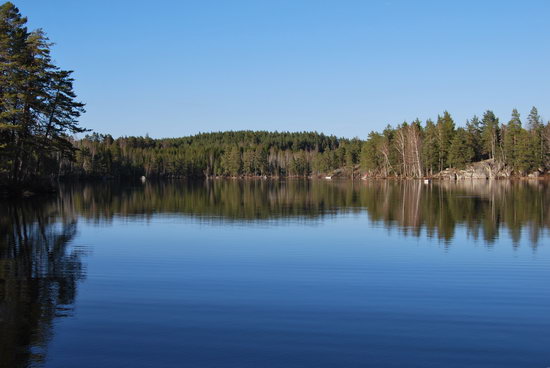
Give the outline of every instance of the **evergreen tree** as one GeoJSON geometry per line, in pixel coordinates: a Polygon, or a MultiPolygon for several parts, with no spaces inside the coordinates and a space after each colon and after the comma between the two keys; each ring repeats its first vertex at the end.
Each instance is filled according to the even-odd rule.
{"type": "Polygon", "coordinates": [[[438,148],[439,168],[440,171],[447,167],[449,164],[449,151],[454,134],[455,126],[454,122],[449,113],[445,111],[442,116],[438,116],[437,125],[436,123],[437,133],[437,144],[438,148]]]}
{"type": "Polygon", "coordinates": [[[482,160],[483,156],[483,145],[481,124],[478,117],[474,115],[471,120],[467,120],[466,127],[468,138],[469,145],[474,149],[475,155],[474,161],[478,161],[482,160]]]}
{"type": "Polygon", "coordinates": [[[500,131],[498,118],[494,114],[492,111],[488,110],[484,114],[482,120],[482,128],[483,151],[486,157],[497,160],[501,157],[498,152],[500,145],[500,131]]]}
{"type": "Polygon", "coordinates": [[[376,173],[383,165],[383,159],[380,154],[380,149],[381,143],[383,139],[381,135],[375,132],[371,132],[368,137],[368,139],[364,142],[361,153],[361,168],[372,173],[376,173]]]}
{"type": "Polygon", "coordinates": [[[545,147],[544,132],[544,126],[536,108],[533,106],[527,118],[529,131],[532,137],[531,141],[533,146],[534,155],[533,159],[535,168],[543,168],[546,161],[547,147],[545,147]]]}
{"type": "Polygon", "coordinates": [[[227,150],[224,154],[222,160],[222,166],[226,170],[224,170],[227,174],[232,176],[236,176],[240,175],[242,166],[241,156],[241,152],[239,146],[234,146],[227,150]]]}
{"type": "Polygon", "coordinates": [[[259,145],[256,149],[255,154],[256,164],[257,170],[260,175],[267,175],[269,170],[268,155],[266,150],[265,150],[260,146],[259,145]]]}
{"type": "Polygon", "coordinates": [[[428,174],[432,175],[439,167],[439,157],[438,134],[437,129],[435,125],[432,120],[428,119],[426,122],[426,128],[423,130],[425,131],[422,150],[423,161],[423,165],[426,169],[428,174]]]}
{"type": "Polygon", "coordinates": [[[449,160],[450,166],[459,169],[464,169],[467,164],[471,163],[475,156],[475,152],[469,141],[467,132],[462,128],[457,129],[451,144],[449,152],[449,160]]]}
{"type": "Polygon", "coordinates": [[[544,166],[545,170],[550,168],[550,121],[544,126],[543,133],[543,139],[545,150],[545,157],[544,166]]]}
{"type": "Polygon", "coordinates": [[[515,162],[515,168],[519,174],[523,175],[527,174],[537,168],[537,160],[535,150],[532,148],[536,147],[534,144],[534,137],[527,131],[522,129],[519,134],[515,162]]]}
{"type": "Polygon", "coordinates": [[[519,161],[520,157],[518,149],[519,147],[519,141],[522,136],[522,129],[520,117],[518,112],[515,108],[512,112],[511,120],[507,124],[503,140],[504,160],[505,163],[515,170],[519,170],[520,163],[519,161]]]}
{"type": "Polygon", "coordinates": [[[256,173],[256,167],[255,150],[247,150],[243,153],[242,158],[242,165],[243,173],[246,175],[255,175],[256,173]]]}
{"type": "MultiPolygon", "coordinates": [[[[382,133],[372,132],[366,141],[339,139],[315,133],[307,133],[235,131],[199,134],[194,136],[169,139],[153,139],[149,137],[125,137],[114,139],[108,135],[93,134],[71,143],[78,149],[75,162],[62,161],[61,173],[67,175],[100,176],[124,176],[195,177],[213,175],[260,175],[285,176],[289,175],[306,176],[313,172],[317,175],[327,175],[338,169],[347,176],[359,161],[362,168],[371,176],[388,177],[392,176],[415,177],[437,173],[441,166],[440,153],[444,151],[439,144],[445,116],[439,118],[439,126],[428,120],[424,129],[418,121],[393,127],[387,126],[382,133]]],[[[536,168],[533,146],[534,135],[520,127],[519,114],[515,110],[509,124],[499,127],[496,146],[499,160],[514,168],[515,174],[524,174],[536,168]]],[[[441,167],[462,167],[481,157],[481,143],[487,143],[482,139],[487,125],[474,118],[466,123],[466,128],[448,129],[453,132],[453,138],[448,146],[446,164],[441,167]]],[[[550,141],[550,128],[544,127],[543,132],[545,142],[550,141]]],[[[496,117],[485,114],[485,121],[496,121],[496,117]]]]}
{"type": "Polygon", "coordinates": [[[84,111],[82,103],[77,102],[72,83],[71,72],[62,70],[53,64],[50,54],[50,44],[44,33],[40,30],[29,32],[25,26],[27,19],[21,16],[18,10],[12,3],[8,2],[0,6],[0,155],[2,159],[0,165],[0,177],[9,182],[18,184],[35,178],[58,174],[59,157],[73,158],[74,148],[67,135],[85,131],[78,125],[77,120],[84,111]]]}

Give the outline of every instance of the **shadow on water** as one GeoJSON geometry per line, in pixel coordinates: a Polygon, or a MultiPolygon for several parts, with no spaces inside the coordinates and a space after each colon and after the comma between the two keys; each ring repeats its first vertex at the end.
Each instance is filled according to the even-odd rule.
{"type": "Polygon", "coordinates": [[[0,299],[0,367],[5,368],[40,366],[46,357],[47,345],[53,334],[53,322],[55,318],[64,317],[71,314],[76,295],[78,281],[84,278],[84,272],[81,260],[81,251],[70,248],[69,244],[75,236],[77,223],[76,218],[66,215],[59,211],[59,204],[55,199],[49,200],[29,200],[18,203],[0,203],[0,299]]]}
{"type": "Polygon", "coordinates": [[[457,229],[463,227],[468,235],[489,245],[502,236],[508,236],[517,247],[523,234],[527,234],[530,242],[535,249],[543,232],[550,228],[550,186],[544,182],[446,182],[427,184],[417,181],[373,181],[369,182],[288,180],[284,181],[256,180],[242,181],[213,180],[204,182],[180,181],[136,184],[96,183],[65,185],[56,198],[0,203],[0,368],[40,366],[46,355],[48,341],[53,337],[53,322],[57,318],[71,315],[79,282],[84,278],[83,251],[72,244],[79,220],[110,226],[114,218],[149,219],[159,215],[185,216],[208,222],[222,222],[245,224],[290,221],[319,221],[328,216],[343,214],[365,214],[370,225],[396,229],[406,235],[436,237],[450,245],[457,229]]]}

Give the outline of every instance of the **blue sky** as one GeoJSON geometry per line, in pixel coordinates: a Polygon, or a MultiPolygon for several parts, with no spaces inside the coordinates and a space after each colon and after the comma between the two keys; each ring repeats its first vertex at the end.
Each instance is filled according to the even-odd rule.
{"type": "Polygon", "coordinates": [[[534,104],[545,119],[550,118],[550,41],[550,1],[302,1],[298,0],[214,1],[127,1],[21,0],[14,2],[29,19],[30,28],[43,28],[54,43],[53,56],[61,67],[74,70],[79,98],[87,103],[87,114],[80,120],[83,126],[115,136],[148,134],[153,137],[181,136],[208,131],[251,129],[300,131],[313,130],[340,136],[365,138],[371,130],[380,130],[386,125],[416,119],[436,118],[438,113],[448,110],[460,126],[472,115],[491,108],[504,122],[509,119],[512,108],[517,108],[524,118],[534,104]]]}

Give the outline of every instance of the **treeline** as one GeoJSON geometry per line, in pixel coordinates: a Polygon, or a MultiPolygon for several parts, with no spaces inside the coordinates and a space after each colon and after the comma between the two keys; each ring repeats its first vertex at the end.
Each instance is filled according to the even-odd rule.
{"type": "Polygon", "coordinates": [[[417,178],[433,175],[447,168],[462,169],[470,163],[488,159],[507,172],[506,176],[546,173],[550,167],[550,124],[545,125],[534,106],[523,125],[518,112],[514,109],[508,122],[502,124],[492,111],[485,112],[481,118],[475,117],[467,121],[465,127],[456,127],[450,114],[445,112],[434,121],[403,123],[394,127],[389,126],[382,132],[372,132],[366,140],[338,138],[314,132],[291,133],[287,132],[246,131],[210,133],[171,139],[153,139],[149,137],[123,137],[115,139],[109,135],[92,134],[78,140],[70,137],[85,131],[77,122],[85,106],[76,100],[70,71],[63,70],[53,64],[50,54],[50,42],[41,30],[29,31],[25,25],[27,20],[11,2],[0,5],[0,187],[23,188],[33,182],[42,187],[46,179],[52,180],[61,177],[157,177],[170,178],[224,176],[269,176],[276,177],[324,175],[417,178]]]}
{"type": "Polygon", "coordinates": [[[216,176],[307,176],[317,173],[328,172],[344,166],[352,167],[359,164],[362,141],[356,139],[348,140],[313,132],[292,133],[286,132],[244,131],[228,131],[230,132],[204,133],[189,137],[166,139],[153,139],[149,137],[124,137],[115,139],[109,135],[92,134],[73,142],[77,150],[75,161],[66,161],[62,167],[62,174],[89,177],[134,177],[138,176],[170,178],[216,176]]]}
{"type": "Polygon", "coordinates": [[[517,110],[513,109],[510,120],[502,124],[492,111],[486,111],[480,119],[476,116],[466,122],[465,127],[456,127],[450,114],[445,112],[434,122],[428,119],[423,126],[418,119],[409,124],[406,122],[394,128],[388,126],[382,133],[372,132],[362,147],[361,158],[362,167],[372,176],[381,176],[414,177],[431,176],[447,168],[464,169],[469,163],[490,159],[499,166],[507,170],[510,175],[521,176],[534,172],[545,173],[550,167],[550,123],[545,125],[534,106],[527,117],[527,123],[524,128],[517,110]]]}
{"type": "Polygon", "coordinates": [[[63,70],[53,64],[50,54],[50,42],[42,30],[29,31],[25,25],[27,20],[12,3],[8,2],[0,6],[0,184],[15,187],[26,185],[33,182],[42,182],[46,178],[58,176],[61,161],[73,159],[74,149],[68,136],[85,131],[76,123],[85,106],[76,100],[70,71],[63,70]]]}
{"type": "Polygon", "coordinates": [[[92,134],[73,142],[77,150],[75,161],[65,161],[61,171],[66,176],[74,175],[84,177],[134,177],[143,175],[149,177],[261,176],[300,176],[331,175],[336,172],[342,176],[398,177],[415,178],[431,176],[447,168],[463,169],[470,163],[490,159],[510,175],[520,176],[535,172],[542,174],[550,168],[550,125],[543,122],[534,106],[527,118],[527,125],[523,126],[519,113],[514,109],[508,123],[501,123],[492,111],[486,111],[480,119],[475,116],[466,122],[465,127],[456,127],[454,121],[448,112],[444,112],[435,122],[428,120],[423,124],[418,120],[393,127],[389,126],[381,133],[372,132],[366,141],[355,139],[344,139],[313,132],[292,133],[284,132],[246,131],[206,133],[188,137],[168,139],[153,139],[149,137],[124,137],[115,139],[109,135],[92,134]]]}

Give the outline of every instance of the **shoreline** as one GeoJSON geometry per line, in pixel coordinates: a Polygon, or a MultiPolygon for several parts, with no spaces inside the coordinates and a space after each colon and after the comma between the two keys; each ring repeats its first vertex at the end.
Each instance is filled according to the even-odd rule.
{"type": "MultiPolygon", "coordinates": [[[[524,181],[529,182],[550,182],[550,175],[542,175],[538,177],[520,176],[484,178],[460,178],[438,177],[424,177],[420,178],[406,177],[356,177],[352,178],[344,176],[338,176],[332,177],[320,175],[314,175],[312,176],[214,176],[192,177],[166,177],[136,178],[123,177],[117,178],[113,177],[105,178],[60,178],[58,184],[77,183],[111,183],[115,182],[130,183],[139,183],[171,181],[221,181],[225,180],[232,181],[274,181],[297,180],[325,181],[328,182],[335,181],[340,182],[351,181],[355,182],[384,181],[398,182],[405,181],[421,181],[426,184],[438,182],[476,182],[480,183],[484,182],[501,182],[505,181],[516,182],[524,181]]],[[[0,185],[0,198],[27,198],[58,193],[59,185],[43,187],[38,187],[34,185],[30,185],[22,184],[21,186],[9,185],[0,185]]]]}

